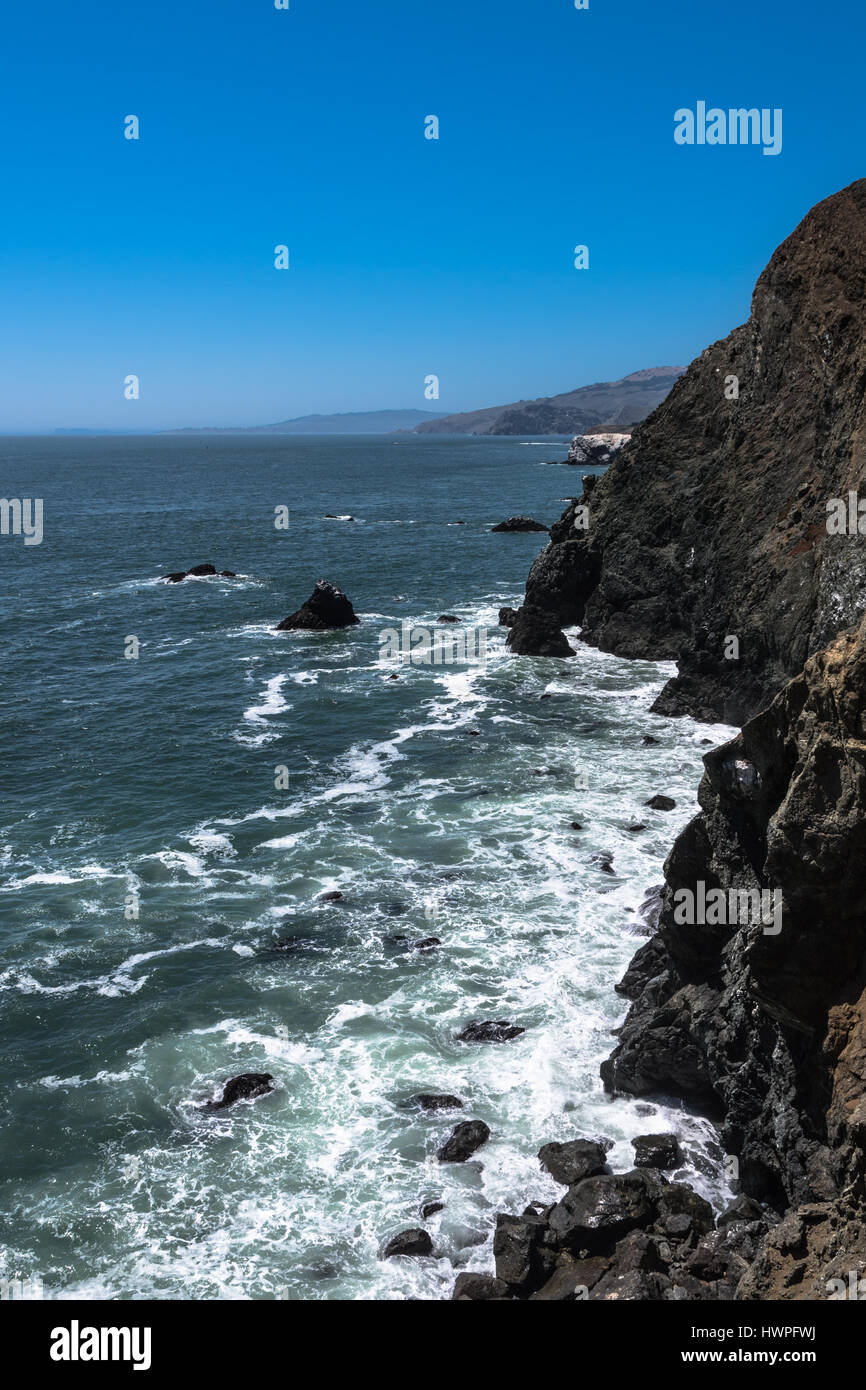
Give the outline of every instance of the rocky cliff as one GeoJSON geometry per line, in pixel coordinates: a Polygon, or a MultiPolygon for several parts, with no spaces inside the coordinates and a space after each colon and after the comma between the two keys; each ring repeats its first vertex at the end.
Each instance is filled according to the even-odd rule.
{"type": "Polygon", "coordinates": [[[632,1004],[601,1078],[611,1093],[676,1096],[714,1118],[741,1195],[717,1221],[691,1189],[653,1173],[567,1175],[568,1191],[557,1205],[500,1218],[495,1245],[496,1276],[462,1276],[455,1298],[848,1299],[866,1294],[866,1169],[866,619],[866,570],[855,495],[863,480],[866,373],[866,179],[818,205],[776,253],[758,282],[748,323],[705,352],[579,503],[590,515],[589,531],[578,529],[576,505],[570,506],[532,569],[524,607],[511,620],[529,651],[543,625],[583,623],[582,639],[630,657],[677,657],[680,670],[657,704],[661,710],[745,722],[740,735],[707,755],[698,795],[701,812],[676,840],[667,859],[657,929],[634,958],[618,988],[632,1004]]]}
{"type": "Polygon", "coordinates": [[[677,659],[680,673],[659,698],[658,711],[740,723],[763,707],[789,677],[866,608],[866,572],[863,539],[856,534],[827,534],[827,504],[862,486],[866,457],[866,182],[860,180],[816,206],[778,249],[755,285],[750,320],[701,354],[618,456],[592,493],[588,530],[575,530],[575,503],[566,511],[528,577],[527,602],[567,624],[582,623],[582,640],[624,656],[677,659]]]}
{"type": "Polygon", "coordinates": [[[657,934],[636,955],[619,989],[634,1001],[614,1053],[601,1070],[607,1088],[636,1094],[671,1090],[718,1115],[721,1141],[738,1162],[742,1191],[781,1210],[802,1209],[813,1227],[832,1222],[847,1235],[849,1251],[866,1256],[859,1225],[866,1196],[866,723],[866,619],[807,662],[805,668],[733,741],[707,755],[698,797],[703,811],[676,840],[665,867],[666,884],[657,934]],[[681,906],[721,888],[726,900],[719,923],[687,922],[681,906]],[[743,912],[746,891],[778,892],[778,916],[743,912]]]}

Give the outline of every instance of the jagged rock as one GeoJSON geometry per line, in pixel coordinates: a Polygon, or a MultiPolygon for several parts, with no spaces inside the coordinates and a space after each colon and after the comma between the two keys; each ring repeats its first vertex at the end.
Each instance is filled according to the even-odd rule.
{"type": "Polygon", "coordinates": [[[592,523],[588,530],[576,530],[574,506],[567,509],[529,573],[525,603],[544,609],[560,626],[581,625],[581,640],[624,657],[678,661],[679,672],[654,705],[657,712],[739,723],[757,713],[806,660],[862,614],[866,564],[861,536],[827,533],[827,502],[858,488],[866,473],[866,436],[862,428],[862,384],[866,367],[866,185],[863,178],[814,207],[775,253],[756,284],[749,321],[701,354],[598,481],[592,493],[592,523]],[[730,659],[729,635],[739,639],[737,659],[730,659]]]}
{"type": "Polygon", "coordinates": [[[449,1109],[463,1108],[463,1102],[455,1096],[445,1093],[419,1093],[410,1097],[407,1103],[428,1112],[434,1112],[449,1109]]]}
{"type": "Polygon", "coordinates": [[[490,1129],[482,1120],[463,1121],[455,1126],[450,1136],[436,1153],[440,1162],[464,1162],[473,1155],[490,1137],[490,1129]]]}
{"type": "Polygon", "coordinates": [[[675,808],[676,804],[675,800],[663,794],[656,794],[643,804],[653,809],[664,811],[669,811],[675,808]]]}
{"type": "Polygon", "coordinates": [[[324,580],[319,580],[310,597],[300,608],[277,625],[277,630],[292,630],[296,629],[323,630],[344,628],[360,622],[348,598],[340,589],[324,580]]]}
{"type": "Polygon", "coordinates": [[[684,1159],[676,1135],[668,1133],[641,1136],[632,1140],[632,1144],[635,1151],[634,1163],[637,1168],[669,1169],[679,1166],[684,1159]]]}
{"type": "Polygon", "coordinates": [[[549,528],[531,518],[524,516],[512,516],[490,528],[492,532],[547,532],[549,528]]]}
{"type": "Polygon", "coordinates": [[[506,644],[513,654],[558,657],[566,657],[576,655],[557,622],[541,609],[525,605],[518,610],[511,624],[506,644]]]}
{"type": "Polygon", "coordinates": [[[322,902],[334,902],[343,900],[344,894],[338,890],[331,890],[320,895],[318,900],[322,902]]]}
{"type": "Polygon", "coordinates": [[[422,1219],[428,1219],[434,1215],[445,1209],[445,1203],[438,1201],[434,1201],[422,1205],[420,1212],[422,1219]]]}
{"type": "Polygon", "coordinates": [[[420,1228],[410,1228],[399,1233],[389,1240],[382,1253],[382,1258],[389,1258],[397,1256],[426,1256],[433,1253],[433,1245],[430,1235],[424,1230],[420,1228]]]}
{"type": "Polygon", "coordinates": [[[504,1020],[494,1021],[472,1021],[457,1035],[457,1040],[465,1042],[496,1043],[512,1040],[526,1031],[523,1027],[504,1020]]]}
{"type": "Polygon", "coordinates": [[[262,1073],[245,1073],[231,1078],[224,1083],[222,1095],[219,1100],[208,1102],[205,1108],[211,1110],[222,1110],[243,1099],[253,1099],[274,1090],[274,1080],[272,1074],[262,1073]]]}
{"type": "Polygon", "coordinates": [[[517,610],[512,607],[503,607],[499,609],[498,625],[511,628],[517,615],[517,610]]]}
{"type": "Polygon", "coordinates": [[[550,1173],[554,1180],[567,1186],[571,1186],[587,1178],[604,1173],[607,1167],[606,1150],[613,1146],[611,1141],[600,1142],[587,1140],[575,1140],[563,1142],[552,1142],[544,1145],[537,1154],[543,1168],[550,1173]]]}

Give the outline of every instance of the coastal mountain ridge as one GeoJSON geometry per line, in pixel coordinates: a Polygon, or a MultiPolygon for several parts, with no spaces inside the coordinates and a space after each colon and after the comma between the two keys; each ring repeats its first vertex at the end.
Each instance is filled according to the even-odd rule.
{"type": "Polygon", "coordinates": [[[421,434],[437,433],[482,435],[583,434],[593,431],[622,431],[641,421],[668,395],[674,383],[685,369],[677,366],[663,366],[640,370],[614,382],[598,382],[556,395],[443,416],[418,425],[415,432],[421,434]]]}
{"type": "Polygon", "coordinates": [[[609,430],[622,430],[640,421],[663,400],[684,368],[678,367],[655,367],[634,372],[620,381],[596,383],[557,395],[454,414],[416,409],[394,409],[306,415],[266,425],[227,427],[203,426],[163,431],[170,434],[349,434],[406,432],[420,434],[514,435],[574,435],[609,430]]]}

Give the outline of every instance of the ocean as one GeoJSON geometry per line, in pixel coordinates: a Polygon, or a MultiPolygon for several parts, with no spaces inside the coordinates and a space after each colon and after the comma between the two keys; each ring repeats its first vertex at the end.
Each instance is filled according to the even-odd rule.
{"type": "Polygon", "coordinates": [[[0,1033],[5,1083],[0,1094],[0,1278],[38,1281],[46,1298],[376,1300],[448,1298],[457,1272],[490,1269],[494,1215],[563,1194],[535,1157],[544,1141],[608,1136],[615,1170],[631,1168],[631,1137],[674,1128],[686,1153],[685,1176],[716,1203],[727,1193],[712,1125],[672,1101],[645,1106],[605,1096],[597,1073],[626,1007],[613,988],[643,938],[642,904],[678,831],[696,812],[702,753],[733,731],[649,714],[672,665],[621,660],[580,645],[570,661],[509,656],[497,609],[519,601],[542,534],[491,534],[490,525],[521,512],[550,524],[581,485],[561,440],[401,437],[180,436],[0,439],[3,496],[44,499],[43,542],[0,536],[3,768],[0,831],[0,1033]],[[381,633],[396,626],[442,632],[441,613],[485,634],[485,660],[412,664],[382,652],[381,633]],[[275,632],[322,577],[342,587],[363,621],[343,632],[275,632]],[[275,1092],[217,1113],[202,1108],[228,1077],[246,1071],[273,1073],[275,1092]],[[492,1137],[467,1164],[439,1164],[435,1152],[459,1119],[487,1122],[492,1137]],[[454,1035],[474,1019],[509,1019],[526,1031],[505,1044],[462,1044],[454,1035]],[[430,1231],[432,1257],[381,1259],[384,1242],[412,1225],[430,1231]],[[422,1090],[456,1094],[464,1110],[426,1115],[405,1103],[422,1090]],[[159,576],[204,562],[238,575],[165,584],[159,576]],[[676,798],[670,814],[644,806],[657,791],[676,798]],[[442,945],[419,952],[409,943],[433,935],[442,945]],[[444,1205],[422,1221],[422,1204],[444,1205]]]}

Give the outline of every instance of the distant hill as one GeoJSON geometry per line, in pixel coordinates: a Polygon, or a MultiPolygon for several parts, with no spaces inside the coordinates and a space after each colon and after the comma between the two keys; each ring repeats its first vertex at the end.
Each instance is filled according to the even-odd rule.
{"type": "Polygon", "coordinates": [[[190,427],[180,430],[165,431],[167,433],[226,434],[341,434],[386,433],[401,430],[412,431],[422,423],[435,421],[441,413],[412,409],[391,409],[387,410],[328,414],[316,414],[299,417],[272,424],[246,427],[190,427]]]}
{"type": "Polygon", "coordinates": [[[483,435],[582,434],[592,430],[623,431],[647,417],[667,396],[675,381],[684,371],[684,367],[666,366],[641,370],[614,382],[596,383],[557,395],[438,417],[418,424],[415,428],[417,434],[439,433],[483,435]]]}

